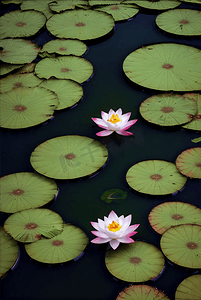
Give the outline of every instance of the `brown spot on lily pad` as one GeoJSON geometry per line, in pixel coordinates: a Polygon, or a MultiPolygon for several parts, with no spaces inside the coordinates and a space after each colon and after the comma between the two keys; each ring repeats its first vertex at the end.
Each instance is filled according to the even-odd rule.
{"type": "Polygon", "coordinates": [[[24,192],[24,190],[18,189],[17,190],[13,190],[12,193],[13,195],[18,196],[22,195],[24,192]]]}
{"type": "Polygon", "coordinates": [[[59,50],[60,51],[66,51],[68,49],[64,47],[60,47],[59,50]]]}
{"type": "Polygon", "coordinates": [[[162,175],[158,174],[154,174],[150,176],[150,178],[156,181],[158,181],[163,178],[162,175]]]}
{"type": "Polygon", "coordinates": [[[63,68],[62,67],[61,72],[67,72],[71,71],[71,70],[67,68],[63,68]]]}
{"type": "Polygon", "coordinates": [[[72,153],[68,153],[70,154],[67,154],[64,156],[66,159],[71,160],[75,158],[76,156],[76,155],[72,153]]]}
{"type": "Polygon", "coordinates": [[[62,245],[65,243],[61,240],[54,240],[52,243],[52,245],[57,247],[62,245]]]}
{"type": "Polygon", "coordinates": [[[164,68],[168,70],[173,68],[174,66],[170,64],[163,64],[162,68],[164,68]]]}
{"type": "Polygon", "coordinates": [[[196,163],[195,166],[199,168],[201,168],[201,163],[196,163]]]}
{"type": "Polygon", "coordinates": [[[182,20],[178,23],[183,24],[188,24],[190,22],[187,20],[182,20]]]}
{"type": "Polygon", "coordinates": [[[163,107],[162,106],[161,111],[165,113],[169,113],[174,111],[174,108],[172,107],[163,107]]]}
{"type": "Polygon", "coordinates": [[[26,23],[22,22],[17,22],[19,23],[14,24],[19,27],[24,27],[22,26],[28,25],[26,23]]]}
{"type": "Polygon", "coordinates": [[[174,214],[173,216],[172,214],[172,219],[177,220],[179,220],[183,218],[184,217],[179,214],[174,214]]]}
{"type": "Polygon", "coordinates": [[[24,229],[32,230],[38,227],[39,226],[35,223],[29,223],[27,224],[26,224],[24,229]]]}
{"type": "Polygon", "coordinates": [[[12,84],[16,87],[22,87],[23,86],[22,83],[19,82],[17,83],[12,84]]]}
{"type": "Polygon", "coordinates": [[[81,22],[77,23],[74,25],[77,27],[82,27],[86,26],[86,24],[81,22]]]}
{"type": "Polygon", "coordinates": [[[41,239],[41,235],[37,234],[36,233],[35,237],[38,241],[39,240],[41,239]]]}
{"type": "Polygon", "coordinates": [[[132,257],[131,259],[130,257],[130,262],[135,265],[139,264],[142,260],[140,259],[142,258],[136,257],[132,257]]]}
{"type": "Polygon", "coordinates": [[[198,248],[198,244],[193,242],[188,242],[186,245],[188,249],[193,249],[191,250],[196,249],[198,248]]]}
{"type": "Polygon", "coordinates": [[[116,5],[114,5],[110,8],[113,10],[116,10],[120,8],[116,5]]]}
{"type": "Polygon", "coordinates": [[[26,110],[28,108],[23,105],[16,105],[13,110],[15,111],[22,112],[26,110]]]}

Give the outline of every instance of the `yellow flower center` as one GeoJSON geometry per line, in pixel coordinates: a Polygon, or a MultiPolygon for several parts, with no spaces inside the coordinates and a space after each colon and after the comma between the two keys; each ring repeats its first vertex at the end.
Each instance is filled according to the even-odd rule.
{"type": "Polygon", "coordinates": [[[122,226],[118,225],[120,224],[114,221],[113,220],[111,224],[108,225],[110,226],[106,227],[110,230],[109,231],[115,232],[121,229],[122,226]]]}
{"type": "Polygon", "coordinates": [[[108,121],[114,124],[121,121],[121,120],[117,114],[113,114],[109,120],[108,118],[108,121]]]}

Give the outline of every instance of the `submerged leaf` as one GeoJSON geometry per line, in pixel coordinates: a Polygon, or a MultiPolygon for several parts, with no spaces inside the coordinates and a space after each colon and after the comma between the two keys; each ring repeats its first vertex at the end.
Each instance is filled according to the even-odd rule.
{"type": "Polygon", "coordinates": [[[102,194],[101,199],[101,200],[107,203],[116,202],[119,200],[125,199],[127,196],[127,192],[122,191],[124,190],[118,189],[111,189],[106,191],[102,194]]]}

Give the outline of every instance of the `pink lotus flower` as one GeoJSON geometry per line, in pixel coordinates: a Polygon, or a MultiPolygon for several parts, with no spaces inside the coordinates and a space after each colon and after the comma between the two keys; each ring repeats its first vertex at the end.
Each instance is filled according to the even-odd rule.
{"type": "Polygon", "coordinates": [[[137,224],[130,226],[132,216],[130,215],[126,217],[122,216],[118,217],[114,211],[111,211],[108,217],[104,217],[104,221],[100,219],[98,219],[98,223],[96,222],[91,222],[91,224],[94,228],[98,230],[99,231],[91,231],[91,232],[98,237],[94,239],[90,242],[97,244],[101,244],[104,243],[109,242],[111,247],[115,250],[119,245],[121,243],[132,243],[135,241],[129,237],[133,236],[138,232],[134,231],[141,224],[137,224]]]}
{"type": "Polygon", "coordinates": [[[133,133],[125,131],[138,121],[136,120],[138,119],[128,121],[130,117],[131,113],[131,112],[122,115],[122,110],[120,107],[116,112],[113,110],[111,108],[108,114],[102,111],[101,113],[102,119],[98,118],[92,118],[93,121],[100,127],[106,129],[104,130],[99,132],[95,135],[102,136],[106,136],[112,134],[115,130],[118,134],[127,136],[129,135],[133,135],[133,133]]]}

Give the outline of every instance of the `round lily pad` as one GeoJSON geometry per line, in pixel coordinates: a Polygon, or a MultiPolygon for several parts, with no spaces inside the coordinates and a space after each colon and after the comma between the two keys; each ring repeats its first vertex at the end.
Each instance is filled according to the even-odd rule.
{"type": "Polygon", "coordinates": [[[116,300],[135,300],[133,299],[140,300],[169,300],[169,298],[161,291],[154,287],[153,287],[146,285],[131,285],[120,292],[116,300]]]}
{"type": "Polygon", "coordinates": [[[77,10],[70,10],[53,16],[47,21],[46,26],[50,33],[57,37],[62,38],[70,38],[82,40],[89,40],[98,38],[103,36],[109,33],[113,29],[114,25],[114,20],[111,15],[107,14],[103,12],[90,10],[79,9],[77,10]]]}
{"type": "Polygon", "coordinates": [[[16,173],[5,176],[0,179],[1,190],[0,191],[0,211],[8,213],[14,213],[22,210],[39,207],[44,205],[52,200],[57,195],[58,191],[57,184],[52,180],[38,174],[26,172],[16,173]]]}
{"type": "Polygon", "coordinates": [[[201,94],[195,93],[187,93],[182,96],[195,100],[197,103],[197,107],[198,111],[196,115],[194,117],[193,115],[192,121],[182,126],[184,128],[189,130],[193,130],[200,131],[201,129],[201,94]]]}
{"type": "Polygon", "coordinates": [[[155,21],[158,27],[166,32],[171,33],[177,35],[192,36],[196,36],[201,35],[201,13],[199,10],[183,9],[173,9],[175,10],[170,10],[163,13],[157,16],[155,21]]]}
{"type": "Polygon", "coordinates": [[[115,1],[115,4],[119,4],[124,1],[120,0],[114,0],[116,1],[112,0],[88,0],[89,5],[91,6],[95,6],[99,5],[97,6],[104,5],[110,5],[114,4],[115,1]]]}
{"type": "Polygon", "coordinates": [[[176,202],[165,202],[153,208],[149,214],[148,218],[149,222],[152,227],[157,233],[162,234],[168,229],[173,226],[179,225],[182,224],[196,224],[201,225],[201,209],[195,206],[188,203],[176,202]]]}
{"type": "Polygon", "coordinates": [[[201,225],[194,225],[186,224],[184,225],[180,225],[170,228],[166,231],[163,234],[160,242],[161,248],[165,256],[171,261],[178,265],[188,268],[192,268],[194,269],[201,268],[201,225]]]}
{"type": "Polygon", "coordinates": [[[72,135],[67,136],[63,136],[51,139],[41,144],[32,152],[30,160],[33,168],[38,172],[48,177],[58,179],[73,179],[83,177],[94,173],[103,166],[106,162],[108,157],[108,153],[107,149],[104,145],[97,141],[93,139],[84,136],[72,135]]]}
{"type": "Polygon", "coordinates": [[[54,79],[48,79],[50,80],[45,80],[39,85],[54,92],[57,96],[59,101],[58,108],[57,106],[56,110],[60,110],[66,108],[74,106],[82,97],[83,95],[83,89],[81,85],[74,81],[66,79],[62,80],[54,79]]]}
{"type": "Polygon", "coordinates": [[[0,246],[1,244],[0,251],[0,278],[2,279],[15,264],[18,258],[19,254],[19,248],[17,242],[14,240],[12,238],[9,234],[6,233],[2,226],[0,226],[0,246]]]}
{"type": "Polygon", "coordinates": [[[160,275],[164,267],[165,261],[164,256],[158,248],[153,245],[146,242],[141,241],[137,241],[130,244],[121,244],[116,251],[112,250],[106,251],[105,259],[105,263],[108,270],[113,276],[123,281],[132,282],[144,282],[149,280],[153,280],[160,275]]]}
{"type": "Polygon", "coordinates": [[[59,0],[57,1],[53,1],[53,2],[49,4],[50,9],[53,11],[58,13],[66,10],[74,9],[79,5],[87,5],[88,3],[88,1],[84,0],[67,0],[69,1],[63,0],[59,0]]]}
{"type": "Polygon", "coordinates": [[[118,4],[120,5],[114,4],[112,5],[104,6],[96,9],[96,10],[105,12],[109,14],[111,14],[115,21],[119,21],[126,20],[133,17],[134,16],[139,12],[139,8],[137,6],[133,5],[132,6],[130,5],[118,4]]]}
{"type": "Polygon", "coordinates": [[[35,243],[27,244],[25,246],[26,251],[31,258],[40,262],[44,263],[53,264],[66,262],[74,259],[79,256],[83,252],[87,245],[88,239],[85,233],[79,228],[73,225],[69,224],[64,224],[64,228],[62,232],[58,235],[50,239],[43,238],[35,243]]]}
{"type": "Polygon", "coordinates": [[[58,98],[53,92],[41,87],[34,87],[30,88],[24,87],[18,87],[20,88],[15,88],[7,92],[2,94],[1,98],[0,107],[0,126],[4,128],[16,129],[23,128],[34,126],[43,122],[49,119],[53,116],[54,111],[58,105],[58,98]]]}
{"type": "Polygon", "coordinates": [[[41,13],[37,11],[31,11],[33,10],[27,11],[16,10],[7,13],[4,15],[0,17],[0,29],[1,27],[0,35],[0,39],[3,39],[9,37],[27,37],[32,36],[35,34],[45,25],[46,21],[46,17],[41,13]]]}
{"type": "Polygon", "coordinates": [[[18,69],[24,65],[22,64],[13,64],[5,63],[1,63],[0,66],[0,74],[1,76],[9,73],[16,69],[18,69]]]}
{"type": "Polygon", "coordinates": [[[79,83],[83,83],[84,82],[90,78],[93,72],[93,67],[91,63],[87,60],[83,58],[75,56],[63,56],[65,57],[51,58],[45,58],[40,61],[36,64],[35,70],[36,74],[39,78],[43,78],[48,79],[53,76],[59,79],[70,79],[75,81],[79,83]]]}
{"type": "MultiPolygon", "coordinates": [[[[134,1],[131,2],[133,3],[139,6],[147,9],[156,10],[165,10],[174,8],[180,5],[181,3],[180,1],[170,0],[172,1],[162,0],[134,0],[134,1]]],[[[130,3],[131,1],[126,0],[125,2],[128,3],[130,3]]]]}
{"type": "Polygon", "coordinates": [[[191,121],[193,117],[197,112],[197,103],[195,100],[184,97],[180,95],[170,94],[162,94],[158,95],[155,95],[147,99],[141,103],[139,111],[143,118],[149,122],[162,126],[171,126],[180,125],[191,121]]]}
{"type": "Polygon", "coordinates": [[[51,0],[30,0],[26,1],[20,1],[22,2],[21,7],[20,5],[21,10],[33,10],[42,12],[46,17],[47,19],[51,17],[53,14],[49,7],[49,4],[53,1],[51,0]]]}
{"type": "Polygon", "coordinates": [[[193,47],[180,44],[168,43],[162,43],[146,46],[138,49],[128,55],[123,63],[123,71],[128,78],[135,83],[150,89],[169,91],[195,91],[201,89],[201,50],[193,47]]]}
{"type": "Polygon", "coordinates": [[[161,160],[146,160],[148,161],[143,161],[136,164],[131,167],[128,171],[126,175],[126,180],[130,187],[139,192],[152,195],[164,195],[171,194],[175,192],[180,190],[185,185],[187,178],[181,175],[177,169],[174,163],[169,162],[161,160]]]}
{"type": "Polygon", "coordinates": [[[44,54],[45,52],[50,53],[56,53],[60,55],[72,55],[81,56],[86,52],[87,48],[87,47],[82,41],[70,39],[55,39],[57,40],[52,40],[43,45],[43,46],[39,54],[44,54]]]}
{"type": "Polygon", "coordinates": [[[194,147],[196,148],[191,148],[184,151],[177,157],[176,162],[176,166],[180,172],[184,175],[188,177],[195,178],[201,178],[201,147],[194,147]]]}
{"type": "Polygon", "coordinates": [[[7,92],[8,91],[14,88],[21,87],[34,87],[40,84],[42,80],[37,77],[32,73],[26,73],[22,74],[12,74],[0,80],[0,89],[1,93],[7,92]]]}
{"type": "Polygon", "coordinates": [[[64,224],[62,218],[55,212],[48,209],[37,208],[35,209],[29,209],[14,213],[8,217],[4,224],[4,229],[17,241],[25,243],[34,242],[41,239],[41,235],[47,238],[51,238],[58,235],[63,229],[64,224]]]}
{"type": "Polygon", "coordinates": [[[175,295],[175,300],[200,300],[201,298],[201,274],[196,274],[189,277],[188,277],[181,282],[177,288],[175,295]]]}
{"type": "Polygon", "coordinates": [[[22,39],[2,39],[4,40],[0,40],[0,60],[7,63],[16,64],[20,64],[31,63],[37,56],[40,49],[37,45],[37,44],[31,41],[22,39]]]}

